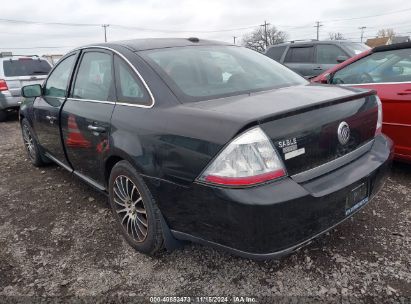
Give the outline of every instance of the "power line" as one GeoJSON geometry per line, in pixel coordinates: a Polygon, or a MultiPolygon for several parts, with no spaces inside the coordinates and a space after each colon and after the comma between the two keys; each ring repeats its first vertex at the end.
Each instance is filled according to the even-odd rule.
{"type": "Polygon", "coordinates": [[[68,48],[73,48],[78,46],[73,45],[71,46],[43,46],[25,47],[5,47],[1,46],[0,48],[5,49],[23,49],[21,50],[28,49],[51,49],[68,48]]]}
{"type": "Polygon", "coordinates": [[[382,16],[393,14],[400,13],[407,11],[410,11],[411,9],[411,8],[405,8],[407,9],[398,10],[385,13],[373,15],[364,16],[360,17],[345,18],[339,19],[335,19],[323,21],[326,22],[330,22],[345,21],[363,19],[382,16]]]}
{"type": "MultiPolygon", "coordinates": [[[[216,30],[182,30],[162,29],[160,28],[158,29],[141,27],[135,26],[115,24],[110,24],[110,26],[120,28],[131,29],[143,31],[157,32],[172,33],[187,33],[191,32],[202,33],[225,32],[255,28],[260,25],[255,25],[235,28],[216,30]]],[[[45,22],[26,20],[8,19],[0,18],[0,22],[11,23],[35,24],[40,25],[55,25],[64,26],[87,27],[101,27],[101,24],[89,23],[75,23],[53,22],[45,22]]]]}
{"type": "MultiPolygon", "coordinates": [[[[242,27],[226,29],[212,30],[182,30],[158,29],[141,27],[125,25],[115,24],[109,24],[114,27],[134,29],[144,31],[160,32],[169,33],[187,33],[191,32],[196,33],[207,33],[228,32],[237,30],[241,30],[255,28],[260,25],[254,25],[242,27]]],[[[0,18],[0,22],[17,23],[29,24],[48,25],[70,26],[81,27],[100,27],[102,24],[92,23],[76,23],[54,22],[44,22],[28,20],[24,20],[0,18]]],[[[364,19],[367,18],[377,17],[410,11],[411,11],[411,8],[407,8],[405,9],[392,11],[384,13],[378,14],[359,17],[345,18],[327,20],[323,21],[324,23],[364,19]]],[[[292,29],[303,28],[307,26],[307,25],[296,26],[278,25],[276,26],[281,27],[292,29]]]]}
{"type": "Polygon", "coordinates": [[[88,27],[96,26],[100,26],[100,24],[79,23],[72,23],[52,22],[48,22],[32,21],[26,20],[8,19],[0,18],[0,22],[17,23],[31,24],[48,25],[52,25],[71,26],[83,26],[81,27],[90,26],[88,27]]]}

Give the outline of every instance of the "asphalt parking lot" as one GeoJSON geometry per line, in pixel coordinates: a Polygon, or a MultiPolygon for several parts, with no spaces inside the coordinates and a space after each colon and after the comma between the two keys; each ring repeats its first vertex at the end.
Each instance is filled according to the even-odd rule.
{"type": "Polygon", "coordinates": [[[106,198],[99,194],[59,167],[53,166],[37,169],[30,164],[22,143],[19,125],[16,118],[0,124],[0,297],[6,299],[10,296],[106,296],[145,297],[148,303],[149,296],[262,296],[340,296],[372,300],[375,296],[386,297],[391,299],[411,301],[411,166],[395,162],[391,175],[382,191],[368,206],[349,220],[296,253],[280,260],[257,262],[237,257],[227,253],[198,245],[188,245],[181,249],[152,258],[136,252],[128,246],[117,231],[106,198]]]}

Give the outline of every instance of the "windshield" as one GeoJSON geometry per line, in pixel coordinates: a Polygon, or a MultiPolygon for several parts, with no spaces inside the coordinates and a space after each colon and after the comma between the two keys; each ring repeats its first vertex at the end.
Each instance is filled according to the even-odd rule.
{"type": "Polygon", "coordinates": [[[352,42],[348,43],[345,43],[346,47],[350,49],[354,52],[355,55],[357,55],[369,49],[370,49],[370,47],[362,43],[359,43],[352,42]]]}
{"type": "Polygon", "coordinates": [[[333,84],[350,84],[373,83],[398,82],[411,82],[411,49],[400,49],[390,51],[373,53],[355,62],[336,72],[335,73],[331,80],[333,84]]]}
{"type": "Polygon", "coordinates": [[[51,68],[47,61],[43,60],[27,58],[21,58],[14,60],[7,60],[3,61],[4,75],[8,77],[19,76],[45,75],[47,75],[51,68]]]}
{"type": "Polygon", "coordinates": [[[180,99],[187,102],[199,100],[203,100],[254,92],[295,85],[306,84],[306,80],[282,65],[267,57],[254,51],[242,47],[228,46],[192,46],[161,49],[145,51],[143,55],[146,59],[159,73],[180,99]]]}

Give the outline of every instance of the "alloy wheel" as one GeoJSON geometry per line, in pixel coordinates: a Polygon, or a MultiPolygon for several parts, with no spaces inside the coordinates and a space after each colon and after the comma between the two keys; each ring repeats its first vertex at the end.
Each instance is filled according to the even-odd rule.
{"type": "Polygon", "coordinates": [[[27,150],[30,158],[35,160],[36,154],[34,143],[34,140],[32,136],[28,126],[24,124],[23,127],[23,140],[27,150]]]}
{"type": "Polygon", "coordinates": [[[141,195],[136,186],[131,179],[123,175],[119,175],[115,180],[113,186],[113,198],[117,215],[120,217],[121,224],[128,235],[138,242],[142,242],[146,239],[148,231],[148,221],[145,206],[141,195]]]}

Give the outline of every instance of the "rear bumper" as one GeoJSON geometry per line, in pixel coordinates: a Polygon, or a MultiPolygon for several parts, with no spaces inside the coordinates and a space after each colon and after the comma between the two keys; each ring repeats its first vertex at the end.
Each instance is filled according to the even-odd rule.
{"type": "Polygon", "coordinates": [[[405,162],[411,164],[411,153],[409,154],[403,154],[395,153],[394,158],[396,160],[401,162],[405,162]]]}
{"type": "Polygon", "coordinates": [[[1,92],[0,93],[0,110],[5,110],[11,108],[18,108],[23,101],[24,98],[20,96],[13,96],[7,91],[3,91],[1,92]]]}
{"type": "Polygon", "coordinates": [[[213,187],[195,183],[188,188],[158,180],[146,179],[173,234],[177,239],[194,241],[220,247],[242,256],[257,259],[264,259],[282,256],[306,244],[311,240],[337,225],[362,208],[363,204],[347,216],[346,211],[346,202],[348,194],[360,184],[366,183],[368,188],[368,197],[370,201],[381,188],[389,171],[393,156],[393,145],[391,140],[383,135],[376,137],[371,150],[354,161],[332,172],[304,183],[298,183],[290,178],[246,189],[233,189],[213,187]]]}

